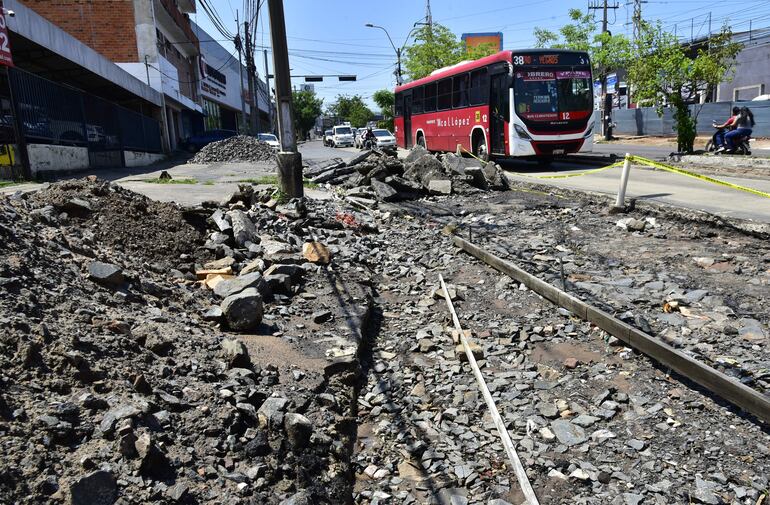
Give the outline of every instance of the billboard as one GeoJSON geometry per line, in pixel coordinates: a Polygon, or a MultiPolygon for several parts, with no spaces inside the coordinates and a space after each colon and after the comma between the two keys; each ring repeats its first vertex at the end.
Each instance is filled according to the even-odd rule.
{"type": "Polygon", "coordinates": [[[490,44],[498,51],[502,51],[503,47],[503,32],[485,32],[483,33],[468,33],[462,34],[461,40],[465,43],[466,50],[482,44],[490,44]]]}

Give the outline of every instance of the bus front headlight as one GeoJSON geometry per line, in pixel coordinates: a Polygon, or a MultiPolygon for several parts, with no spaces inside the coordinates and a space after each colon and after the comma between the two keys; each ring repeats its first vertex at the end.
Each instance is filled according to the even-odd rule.
{"type": "Polygon", "coordinates": [[[592,135],[595,124],[596,123],[592,122],[584,135],[584,138],[586,138],[592,135]]]}
{"type": "Polygon", "coordinates": [[[514,129],[519,137],[519,138],[528,140],[532,140],[530,136],[524,129],[524,128],[517,124],[514,124],[514,129]]]}

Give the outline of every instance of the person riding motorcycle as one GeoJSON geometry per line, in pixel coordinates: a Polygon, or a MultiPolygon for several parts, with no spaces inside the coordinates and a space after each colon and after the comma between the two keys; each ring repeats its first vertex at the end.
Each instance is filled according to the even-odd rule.
{"type": "Polygon", "coordinates": [[[740,108],[736,106],[732,108],[732,113],[731,117],[726,120],[723,124],[717,125],[714,121],[713,127],[717,129],[713,136],[714,148],[719,149],[723,148],[724,144],[724,137],[728,130],[734,129],[734,123],[738,116],[740,112],[740,108]]]}
{"type": "Polygon", "coordinates": [[[376,137],[373,132],[372,126],[368,126],[366,130],[362,136],[362,147],[366,147],[367,142],[371,141],[371,147],[377,147],[377,142],[376,137]]]}
{"type": "Polygon", "coordinates": [[[736,143],[742,138],[751,136],[753,126],[756,124],[751,110],[746,107],[741,107],[739,114],[734,123],[735,129],[729,132],[725,136],[725,150],[728,152],[734,152],[736,148],[736,143]]]}

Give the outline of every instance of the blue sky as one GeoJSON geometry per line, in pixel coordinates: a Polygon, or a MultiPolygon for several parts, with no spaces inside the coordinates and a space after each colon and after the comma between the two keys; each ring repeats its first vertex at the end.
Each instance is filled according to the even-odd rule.
{"type": "MultiPolygon", "coordinates": [[[[366,23],[381,25],[387,29],[397,46],[401,46],[415,22],[422,21],[425,15],[425,0],[336,1],[332,0],[284,0],[284,5],[292,74],[356,74],[359,81],[338,83],[333,77],[315,85],[316,91],[327,105],[339,94],[360,94],[371,104],[370,95],[378,89],[394,87],[395,54],[383,30],[364,27],[366,23]]],[[[448,27],[458,35],[468,32],[503,32],[504,49],[532,47],[534,27],[556,29],[568,22],[568,10],[572,8],[587,9],[587,0],[475,0],[432,0],[431,5],[433,20],[448,27]]],[[[644,19],[660,19],[666,28],[684,38],[707,35],[710,15],[712,31],[716,31],[725,22],[729,22],[734,31],[747,31],[751,19],[753,28],[770,27],[770,0],[734,2],[695,0],[650,0],[642,5],[644,19]]],[[[616,33],[631,33],[630,21],[633,10],[632,0],[617,0],[619,8],[609,14],[610,30],[616,33]]],[[[236,9],[243,18],[243,0],[208,0],[229,30],[234,32],[236,9]]],[[[256,40],[258,48],[257,67],[261,77],[264,67],[262,45],[270,50],[269,20],[267,16],[267,1],[263,0],[256,40]]],[[[199,6],[195,21],[218,40],[223,38],[214,28],[205,11],[199,6]]],[[[223,45],[233,51],[232,42],[222,41],[223,45]]],[[[268,52],[269,67],[272,73],[272,53],[268,52]]],[[[602,14],[595,10],[598,23],[602,14]]],[[[303,79],[292,79],[297,86],[303,79]]]]}

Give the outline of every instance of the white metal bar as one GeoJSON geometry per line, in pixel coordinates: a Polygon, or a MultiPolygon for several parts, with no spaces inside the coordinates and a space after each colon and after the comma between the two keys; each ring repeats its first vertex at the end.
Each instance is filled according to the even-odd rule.
{"type": "Polygon", "coordinates": [[[477,382],[501,439],[503,445],[513,468],[528,505],[540,505],[510,437],[508,432],[491,395],[476,361],[452,303],[447,287],[440,273],[439,278],[446,302],[452,316],[453,322],[456,329],[477,382]]]}

